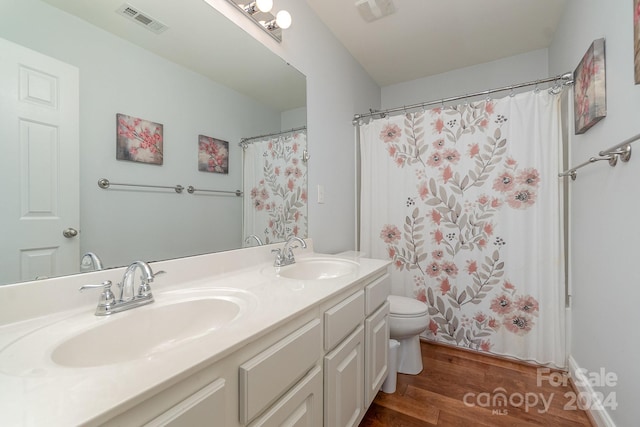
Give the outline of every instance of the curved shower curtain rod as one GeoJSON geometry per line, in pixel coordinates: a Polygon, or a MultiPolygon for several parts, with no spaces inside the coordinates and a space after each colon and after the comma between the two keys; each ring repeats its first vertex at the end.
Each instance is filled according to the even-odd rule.
{"type": "Polygon", "coordinates": [[[548,90],[555,92],[564,86],[573,84],[573,74],[569,72],[563,74],[548,78],[517,84],[507,86],[473,93],[445,98],[427,102],[420,103],[378,111],[370,110],[370,113],[355,114],[353,120],[353,126],[359,125],[359,121],[364,118],[371,117],[378,115],[382,118],[386,117],[388,114],[398,112],[419,108],[424,108],[428,106],[442,104],[463,99],[473,98],[479,96],[489,95],[493,93],[513,90],[524,87],[537,86],[544,83],[553,82],[556,84],[548,90]]]}
{"type": "Polygon", "coordinates": [[[295,128],[290,129],[290,130],[267,134],[251,137],[245,138],[241,138],[241,140],[238,144],[239,146],[244,147],[251,141],[263,138],[282,135],[299,131],[305,130],[307,129],[306,125],[301,127],[295,128]]]}

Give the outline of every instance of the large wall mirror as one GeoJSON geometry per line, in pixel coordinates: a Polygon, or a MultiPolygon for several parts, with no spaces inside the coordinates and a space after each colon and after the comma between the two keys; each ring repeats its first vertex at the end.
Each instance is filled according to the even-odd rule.
{"type": "MultiPolygon", "coordinates": [[[[166,1],[132,0],[3,0],[0,6],[0,38],[4,44],[0,72],[0,172],[4,186],[14,188],[3,195],[0,218],[0,284],[14,283],[46,276],[71,274],[83,271],[81,256],[89,251],[99,256],[105,268],[127,265],[137,259],[153,261],[240,248],[249,233],[245,209],[263,214],[274,202],[265,195],[259,179],[254,185],[242,178],[246,162],[255,170],[265,169],[255,160],[243,160],[248,150],[238,145],[243,139],[264,136],[246,141],[249,148],[264,144],[259,160],[271,156],[271,174],[288,178],[282,185],[283,194],[295,195],[296,216],[306,216],[306,188],[291,180],[304,174],[306,131],[282,132],[306,126],[306,78],[202,0],[166,1]],[[104,178],[114,183],[168,186],[164,188],[117,186],[101,189],[97,182],[104,178]],[[124,159],[117,159],[118,127],[125,140],[124,159]],[[281,149],[293,165],[275,164],[275,151],[281,149]],[[160,140],[159,144],[145,156],[133,157],[160,140]],[[56,112],[75,97],[68,114],[56,112]],[[67,137],[75,140],[71,154],[67,151],[67,137]],[[170,187],[179,185],[185,188],[180,194],[170,187]],[[63,218],[69,203],[72,216],[63,218]],[[197,189],[192,194],[186,191],[188,185],[197,189]],[[217,167],[227,154],[225,167],[217,167]],[[201,190],[221,190],[229,193],[215,193],[201,190]],[[162,24],[168,28],[154,33],[162,24]],[[35,110],[33,117],[23,111],[35,110]],[[162,163],[157,160],[160,147],[162,163]],[[16,105],[6,100],[16,98],[16,105]]],[[[303,238],[306,229],[294,228],[303,238]]],[[[278,241],[274,230],[269,242],[278,241]]]]}

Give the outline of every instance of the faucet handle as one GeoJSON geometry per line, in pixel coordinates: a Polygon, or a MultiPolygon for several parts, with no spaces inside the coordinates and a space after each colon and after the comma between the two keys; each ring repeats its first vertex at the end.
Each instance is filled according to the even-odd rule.
{"type": "Polygon", "coordinates": [[[274,264],[275,267],[280,267],[283,265],[284,261],[284,257],[280,248],[276,249],[272,249],[271,252],[276,254],[274,264]]]}
{"type": "Polygon", "coordinates": [[[286,255],[289,260],[293,260],[295,258],[294,255],[293,249],[295,249],[299,248],[299,246],[294,244],[295,245],[291,245],[288,249],[288,251],[286,255]]]}
{"type": "Polygon", "coordinates": [[[159,271],[154,273],[153,272],[149,280],[145,280],[143,279],[138,289],[138,291],[137,295],[140,297],[150,297],[151,295],[151,290],[150,283],[153,282],[156,276],[166,274],[166,271],[162,270],[159,271]]]}
{"type": "Polygon", "coordinates": [[[167,272],[163,270],[159,270],[161,271],[154,272],[152,277],[155,278],[156,276],[166,274],[167,272]]]}
{"type": "Polygon", "coordinates": [[[108,308],[115,304],[115,296],[111,290],[112,283],[109,279],[99,284],[93,284],[85,285],[79,288],[81,292],[87,289],[93,289],[100,288],[103,290],[100,296],[98,304],[98,310],[101,308],[108,308]]]}

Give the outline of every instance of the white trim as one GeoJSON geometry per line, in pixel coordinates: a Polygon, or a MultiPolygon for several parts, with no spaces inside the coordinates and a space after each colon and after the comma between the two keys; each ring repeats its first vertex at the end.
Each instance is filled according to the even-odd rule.
{"type": "MultiPolygon", "coordinates": [[[[571,355],[568,359],[569,365],[569,371],[575,387],[578,394],[585,393],[589,394],[590,398],[590,402],[601,402],[588,380],[585,376],[575,360],[571,355]]],[[[598,409],[596,404],[591,406],[588,411],[592,419],[598,427],[616,427],[616,426],[606,409],[607,408],[598,409]]]]}
{"type": "Polygon", "coordinates": [[[571,368],[570,364],[572,348],[572,312],[571,307],[566,307],[565,310],[565,353],[566,361],[565,365],[570,369],[571,368]]]}

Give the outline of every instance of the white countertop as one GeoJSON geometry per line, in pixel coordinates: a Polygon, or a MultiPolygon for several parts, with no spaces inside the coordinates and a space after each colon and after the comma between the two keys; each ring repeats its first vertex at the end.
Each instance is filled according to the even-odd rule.
{"type": "MultiPolygon", "coordinates": [[[[159,276],[152,285],[156,303],[106,317],[94,316],[95,304],[88,305],[4,324],[0,328],[0,425],[7,426],[77,425],[88,422],[133,399],[145,398],[157,392],[163,383],[192,373],[230,354],[237,349],[281,325],[293,317],[321,303],[363,279],[372,276],[388,265],[387,261],[360,258],[354,253],[350,258],[360,263],[357,271],[353,274],[333,279],[313,281],[301,281],[276,277],[271,261],[264,261],[242,268],[243,260],[232,259],[236,270],[211,274],[194,274],[189,279],[179,280],[175,275],[181,269],[180,260],[152,265],[155,270],[164,269],[168,274],[159,276]],[[55,343],[59,342],[55,335],[68,328],[71,336],[98,323],[129,315],[136,310],[144,310],[162,303],[164,297],[178,289],[202,289],[209,287],[224,287],[244,290],[255,296],[246,313],[236,321],[195,340],[145,358],[96,367],[70,368],[57,365],[49,359],[55,343]],[[24,360],[2,362],[2,351],[16,344],[23,345],[24,360]],[[51,339],[23,340],[24,335],[40,333],[51,330],[51,339]],[[29,369],[13,368],[14,363],[28,365],[29,369]]],[[[185,261],[207,271],[206,266],[216,262],[229,262],[231,256],[243,258],[243,251],[233,251],[234,254],[213,254],[185,261]]],[[[118,337],[105,337],[104,346],[117,345],[118,337]]],[[[260,249],[253,248],[246,251],[269,251],[270,246],[260,249]]],[[[326,256],[305,251],[304,256],[326,256]]],[[[341,254],[338,258],[349,259],[349,254],[341,254]]],[[[260,259],[272,258],[261,253],[260,259]]],[[[74,288],[79,283],[75,275],[74,288]]],[[[15,295],[11,294],[16,305],[15,295]]]]}

